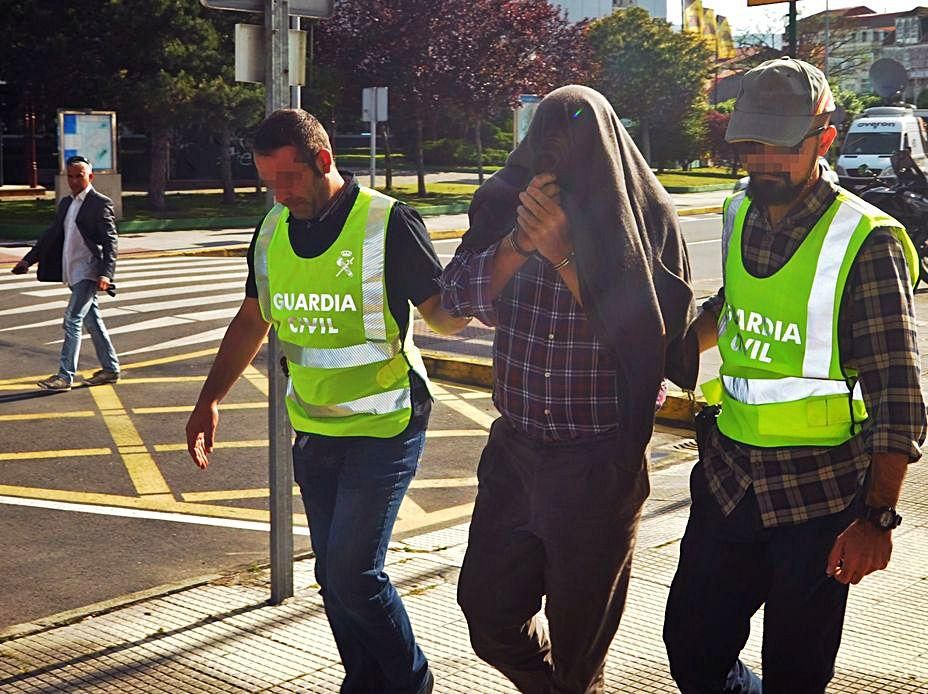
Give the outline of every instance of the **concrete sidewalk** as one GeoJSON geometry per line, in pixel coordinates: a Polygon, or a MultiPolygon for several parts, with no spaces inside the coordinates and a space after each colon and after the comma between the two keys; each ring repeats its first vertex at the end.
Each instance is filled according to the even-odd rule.
{"type": "MultiPolygon", "coordinates": [[[[268,606],[268,572],[252,570],[162,589],[157,597],[136,597],[0,632],[0,691],[7,692],[305,692],[338,692],[342,671],[313,576],[312,558],[295,562],[296,596],[277,606],[268,606]]],[[[837,694],[909,693],[928,692],[928,500],[928,466],[914,465],[900,506],[906,520],[895,535],[895,551],[890,569],[869,577],[852,589],[836,677],[828,691],[837,694]]],[[[646,505],[637,546],[627,610],[608,657],[606,674],[607,692],[676,692],[669,675],[661,635],[664,606],[688,512],[688,476],[693,462],[692,441],[680,440],[653,452],[652,494],[646,505]]],[[[418,639],[436,675],[435,692],[475,694],[515,691],[507,681],[475,657],[468,641],[466,623],[455,602],[456,582],[467,539],[466,524],[393,543],[388,556],[388,572],[405,601],[418,639]]],[[[752,666],[760,667],[761,613],[755,618],[743,658],[752,666]]]]}

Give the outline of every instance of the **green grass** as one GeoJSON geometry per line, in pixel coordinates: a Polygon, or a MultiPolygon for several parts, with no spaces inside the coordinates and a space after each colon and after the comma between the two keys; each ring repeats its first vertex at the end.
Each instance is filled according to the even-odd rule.
{"type": "Polygon", "coordinates": [[[476,184],[439,183],[427,184],[427,195],[423,197],[416,196],[417,186],[413,184],[394,186],[388,193],[394,197],[413,206],[449,205],[459,203],[469,203],[477,188],[476,184]]]}
{"type": "Polygon", "coordinates": [[[683,186],[700,186],[709,185],[732,184],[745,174],[741,173],[733,176],[728,168],[716,167],[709,167],[690,171],[674,170],[668,170],[656,176],[663,185],[672,187],[683,186]]]}

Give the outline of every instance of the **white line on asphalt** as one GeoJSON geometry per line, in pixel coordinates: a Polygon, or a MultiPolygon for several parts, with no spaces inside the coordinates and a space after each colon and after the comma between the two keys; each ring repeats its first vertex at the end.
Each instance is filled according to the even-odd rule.
{"type": "Polygon", "coordinates": [[[209,342],[218,344],[221,340],[227,330],[227,326],[189,336],[184,337],[170,341],[157,343],[157,344],[129,351],[119,352],[120,357],[142,353],[170,349],[209,342]]]}
{"type": "MultiPolygon", "coordinates": [[[[117,279],[116,284],[119,289],[134,287],[143,287],[187,283],[191,278],[180,274],[173,276],[131,281],[124,283],[117,279]]],[[[26,292],[22,293],[27,296],[44,297],[62,295],[66,295],[71,291],[66,287],[60,286],[56,288],[26,292]]],[[[208,276],[210,280],[228,280],[238,278],[245,278],[247,274],[247,267],[237,271],[217,274],[208,276]]]]}
{"type": "MultiPolygon", "coordinates": [[[[97,505],[41,500],[4,496],[0,496],[0,504],[12,505],[63,511],[87,513],[99,515],[173,522],[266,532],[270,531],[270,523],[229,519],[176,513],[109,507],[97,505]]],[[[308,528],[294,525],[293,530],[294,535],[308,536],[308,528]]]]}
{"type": "Polygon", "coordinates": [[[688,246],[699,245],[708,243],[712,243],[721,244],[721,238],[717,238],[715,239],[709,239],[697,241],[687,241],[686,244],[688,246]]]}
{"type": "MultiPolygon", "coordinates": [[[[152,330],[180,325],[193,322],[203,322],[207,321],[233,318],[238,311],[238,307],[227,308],[172,316],[165,316],[135,323],[131,323],[113,328],[108,329],[108,334],[113,335],[152,330]]],[[[60,344],[64,340],[55,340],[44,344],[60,344]]],[[[81,339],[88,339],[90,335],[84,334],[81,339]]]]}

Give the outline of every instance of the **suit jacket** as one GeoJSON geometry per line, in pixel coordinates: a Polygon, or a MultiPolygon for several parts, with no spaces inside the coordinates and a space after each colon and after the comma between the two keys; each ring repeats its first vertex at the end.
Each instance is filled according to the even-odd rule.
{"type": "MultiPolygon", "coordinates": [[[[87,247],[98,260],[98,276],[114,278],[115,268],[118,246],[114,207],[111,199],[91,188],[85,198],[76,218],[76,225],[87,247]]],[[[44,231],[35,245],[22,259],[30,265],[38,261],[37,277],[38,281],[63,281],[64,220],[74,197],[70,196],[64,197],[58,206],[54,223],[44,231]]]]}

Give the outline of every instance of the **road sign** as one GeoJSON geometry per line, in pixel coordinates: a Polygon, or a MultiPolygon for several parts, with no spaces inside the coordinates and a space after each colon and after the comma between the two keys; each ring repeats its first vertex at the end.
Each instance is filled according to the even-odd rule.
{"type": "MultiPolygon", "coordinates": [[[[241,82],[264,83],[266,79],[266,65],[265,30],[263,26],[250,24],[235,24],[235,80],[241,82]]],[[[306,32],[289,29],[288,56],[288,64],[289,86],[305,85],[307,36],[306,32]]]]}
{"type": "Polygon", "coordinates": [[[380,122],[388,121],[388,87],[369,87],[362,90],[362,113],[361,117],[362,121],[367,122],[373,121],[380,122]]]}
{"type": "MultiPolygon", "coordinates": [[[[334,0],[290,0],[288,11],[289,15],[321,19],[329,19],[334,13],[334,0]]],[[[214,9],[228,10],[263,14],[265,9],[265,0],[199,0],[203,6],[214,9]]]]}

